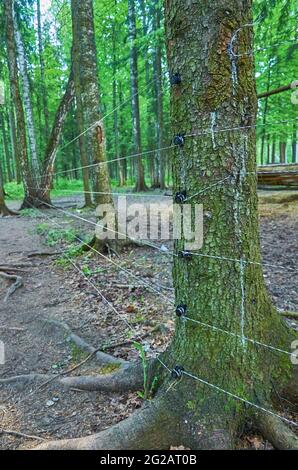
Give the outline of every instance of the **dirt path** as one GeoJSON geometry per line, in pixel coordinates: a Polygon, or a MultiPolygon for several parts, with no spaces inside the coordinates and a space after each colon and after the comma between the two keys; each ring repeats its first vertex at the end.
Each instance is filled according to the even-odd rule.
{"type": "MultiPolygon", "coordinates": [[[[131,343],[132,335],[122,320],[130,321],[138,335],[145,336],[145,346],[149,355],[161,350],[165,345],[173,329],[173,317],[172,306],[166,303],[165,297],[171,298],[171,259],[151,249],[139,248],[130,249],[115,261],[136,274],[139,281],[126,275],[106,260],[86,256],[75,261],[120,313],[121,318],[116,317],[83,277],[70,265],[56,261],[56,257],[28,257],[32,252],[57,251],[67,248],[65,240],[52,246],[46,246],[50,231],[55,229],[45,217],[36,214],[31,216],[0,219],[0,265],[21,265],[24,286],[16,291],[4,305],[3,300],[8,284],[0,277],[0,338],[5,344],[6,361],[0,368],[1,378],[32,373],[45,374],[56,374],[67,371],[87,356],[68,339],[66,330],[51,324],[49,320],[66,322],[74,332],[80,335],[94,347],[105,347],[108,352],[125,359],[137,358],[137,352],[131,343]],[[155,284],[164,297],[144,287],[142,281],[155,284]],[[159,325],[158,333],[151,333],[159,325]]],[[[54,382],[39,390],[40,383],[31,383],[26,386],[0,386],[0,428],[9,429],[44,438],[56,438],[80,436],[99,431],[122,419],[143,403],[136,394],[124,395],[110,395],[64,390],[54,382]]],[[[263,257],[265,262],[298,269],[297,241],[298,227],[297,207],[293,204],[282,207],[274,205],[267,207],[261,220],[263,257]]],[[[298,310],[297,275],[286,270],[275,270],[266,267],[264,270],[267,284],[276,305],[281,309],[298,310]]],[[[46,211],[46,215],[68,229],[89,237],[93,230],[56,211],[46,211]]],[[[31,448],[37,441],[0,433],[0,445],[2,449],[31,448]]],[[[87,372],[91,374],[100,373],[100,366],[93,360],[86,363],[76,374],[87,372]]],[[[64,206],[73,204],[73,199],[58,201],[64,206]]],[[[84,217],[94,217],[87,213],[84,217]]]]}

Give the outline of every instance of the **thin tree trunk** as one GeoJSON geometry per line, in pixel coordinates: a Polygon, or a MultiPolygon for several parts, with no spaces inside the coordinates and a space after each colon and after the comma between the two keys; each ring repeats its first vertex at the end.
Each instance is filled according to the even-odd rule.
{"type": "Polygon", "coordinates": [[[286,142],[280,142],[280,146],[279,144],[280,150],[280,163],[285,163],[286,161],[286,142]]]}
{"type": "Polygon", "coordinates": [[[48,141],[49,135],[49,116],[47,98],[47,94],[45,76],[45,66],[43,52],[42,29],[41,17],[40,0],[37,0],[37,19],[38,29],[37,28],[38,35],[38,46],[40,66],[41,81],[41,85],[40,87],[43,106],[43,110],[45,125],[45,140],[48,141]]]}
{"type": "Polygon", "coordinates": [[[140,122],[139,94],[138,73],[138,54],[136,46],[136,41],[137,37],[136,26],[135,0],[128,0],[128,23],[130,46],[130,74],[131,84],[132,106],[132,115],[133,135],[135,151],[137,155],[136,159],[137,169],[137,179],[135,189],[138,192],[148,190],[145,183],[144,170],[142,159],[141,129],[140,122]]]}
{"type": "Polygon", "coordinates": [[[12,175],[10,157],[9,148],[8,144],[6,131],[5,127],[5,123],[6,119],[5,120],[4,110],[2,114],[0,110],[0,125],[2,129],[3,143],[5,160],[6,164],[7,177],[9,182],[11,182],[13,178],[12,175]]]}
{"type": "MultiPolygon", "coordinates": [[[[154,59],[155,80],[156,104],[156,126],[157,144],[157,148],[160,149],[163,147],[163,97],[162,64],[162,50],[160,40],[157,36],[157,43],[155,48],[154,59]]],[[[165,189],[165,174],[164,153],[160,150],[157,151],[156,172],[156,181],[160,189],[165,189]]],[[[159,31],[161,24],[161,9],[159,5],[159,0],[155,0],[155,30],[159,31]]]]}
{"type": "Polygon", "coordinates": [[[57,149],[60,139],[64,122],[74,98],[74,88],[73,73],[71,70],[70,74],[65,92],[57,110],[52,128],[51,133],[46,149],[43,162],[43,169],[41,181],[41,188],[39,194],[39,198],[41,202],[50,202],[50,193],[53,183],[53,175],[54,167],[57,151],[57,149]]]}
{"type": "Polygon", "coordinates": [[[20,73],[22,80],[23,88],[24,106],[26,114],[26,120],[27,124],[28,136],[31,159],[31,164],[33,173],[32,175],[32,179],[35,185],[39,183],[39,164],[37,154],[36,138],[35,134],[35,130],[31,100],[29,80],[26,61],[24,46],[20,31],[18,25],[16,15],[14,15],[14,26],[15,40],[18,53],[18,61],[20,73]]]}
{"type": "Polygon", "coordinates": [[[297,159],[297,129],[296,125],[293,125],[292,145],[292,163],[296,163],[297,159]]]}
{"type": "Polygon", "coordinates": [[[16,130],[17,140],[18,156],[22,172],[25,197],[24,202],[29,194],[29,188],[33,187],[29,162],[28,160],[26,134],[25,119],[22,101],[20,92],[18,79],[17,56],[14,31],[14,23],[13,16],[14,0],[5,0],[4,3],[5,11],[6,35],[6,39],[8,62],[8,66],[11,90],[11,91],[16,112],[16,117],[17,125],[16,130]]]}

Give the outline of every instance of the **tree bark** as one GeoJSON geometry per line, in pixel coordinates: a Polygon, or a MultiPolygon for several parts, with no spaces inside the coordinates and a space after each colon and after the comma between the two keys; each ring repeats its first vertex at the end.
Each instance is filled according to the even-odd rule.
{"type": "Polygon", "coordinates": [[[24,46],[21,34],[19,29],[16,15],[14,13],[14,27],[15,39],[18,55],[18,62],[19,66],[20,74],[22,78],[23,92],[24,102],[24,106],[26,113],[26,118],[29,144],[31,160],[32,174],[32,179],[35,185],[37,185],[39,181],[39,164],[37,154],[37,149],[34,123],[32,106],[31,101],[29,80],[26,59],[24,46]]]}
{"type": "Polygon", "coordinates": [[[43,162],[43,166],[40,189],[38,192],[39,205],[43,202],[50,203],[50,193],[53,183],[53,175],[54,167],[57,151],[57,149],[60,139],[64,122],[74,98],[74,87],[73,72],[71,70],[66,89],[56,113],[50,136],[46,149],[43,162]]]}
{"type": "MultiPolygon", "coordinates": [[[[256,138],[255,129],[257,102],[253,61],[253,56],[244,56],[236,60],[230,48],[240,52],[254,49],[252,28],[243,28],[236,45],[232,38],[239,25],[252,24],[252,0],[207,0],[203,2],[179,0],[165,0],[165,11],[168,61],[170,71],[183,69],[181,89],[173,89],[171,99],[171,114],[174,133],[186,132],[184,145],[174,151],[174,192],[185,191],[187,197],[192,197],[192,205],[204,202],[204,210],[211,214],[204,226],[205,237],[202,249],[192,249],[202,256],[193,256],[188,260],[177,255],[185,248],[185,236],[176,241],[173,272],[176,302],[186,306],[187,317],[204,324],[195,323],[177,316],[175,333],[171,343],[161,359],[170,370],[177,366],[183,367],[176,381],[160,362],[154,363],[148,378],[149,388],[155,379],[156,395],[142,410],[115,426],[98,434],[84,438],[43,444],[42,448],[119,449],[167,449],[171,445],[183,445],[192,449],[235,449],[237,435],[249,418],[265,433],[268,426],[260,426],[260,413],[268,425],[267,413],[259,411],[257,415],[251,404],[269,409],[274,407],[272,398],[294,377],[290,357],[249,342],[249,338],[286,350],[290,349],[291,340],[298,336],[288,328],[272,304],[265,287],[261,266],[245,262],[251,260],[259,263],[261,259],[258,226],[256,166],[256,138]],[[215,129],[244,127],[252,126],[246,129],[214,133],[215,129]],[[232,336],[207,327],[206,323],[236,335],[232,336]],[[214,186],[215,182],[229,176],[223,184],[214,186]],[[213,259],[212,256],[227,257],[234,260],[213,259]],[[201,136],[202,130],[210,130],[209,134],[201,136]],[[250,404],[236,400],[235,395],[250,404]],[[200,190],[205,192],[195,196],[200,190]]],[[[275,427],[269,437],[276,446],[297,449],[297,439],[282,426],[279,431],[275,427]]]]}
{"type": "Polygon", "coordinates": [[[47,98],[46,82],[45,75],[45,65],[43,52],[42,29],[41,17],[40,0],[37,0],[37,8],[38,40],[38,45],[39,57],[40,67],[41,87],[40,85],[42,100],[43,110],[45,126],[45,130],[44,134],[45,136],[45,140],[48,141],[49,137],[49,116],[47,98]]]}
{"type": "Polygon", "coordinates": [[[285,163],[286,161],[286,142],[280,142],[280,146],[279,144],[280,150],[280,163],[285,163]]]}
{"type": "MultiPolygon", "coordinates": [[[[79,72],[82,107],[84,115],[84,124],[87,130],[91,126],[90,132],[91,137],[88,141],[88,153],[91,157],[92,163],[96,165],[93,170],[94,172],[94,186],[95,200],[97,205],[109,205],[111,213],[115,210],[111,192],[108,167],[106,159],[104,126],[101,119],[100,108],[100,100],[98,82],[97,62],[96,61],[97,55],[94,28],[94,21],[93,4],[92,0],[87,0],[84,2],[77,0],[72,0],[72,11],[73,23],[77,22],[77,26],[79,34],[78,53],[77,60],[79,60],[79,72]]],[[[94,244],[98,250],[102,250],[109,240],[104,239],[100,239],[99,233],[96,229],[94,244]]],[[[107,239],[113,238],[110,232],[106,232],[107,239]]]]}
{"type": "Polygon", "coordinates": [[[19,86],[18,76],[17,57],[16,47],[14,33],[14,0],[5,0],[4,4],[7,52],[9,76],[12,96],[16,112],[16,116],[17,126],[16,131],[17,141],[18,157],[23,177],[23,181],[25,196],[25,200],[29,193],[29,188],[33,188],[33,185],[27,151],[27,143],[26,134],[25,119],[22,101],[19,86]]]}
{"type": "Polygon", "coordinates": [[[133,136],[135,152],[137,154],[136,158],[137,172],[137,179],[135,189],[135,191],[139,192],[147,190],[146,183],[145,185],[144,169],[142,159],[141,129],[140,122],[139,94],[138,73],[138,54],[136,44],[137,35],[136,26],[135,0],[128,0],[128,25],[130,45],[130,74],[131,86],[132,108],[132,116],[133,136]]]}

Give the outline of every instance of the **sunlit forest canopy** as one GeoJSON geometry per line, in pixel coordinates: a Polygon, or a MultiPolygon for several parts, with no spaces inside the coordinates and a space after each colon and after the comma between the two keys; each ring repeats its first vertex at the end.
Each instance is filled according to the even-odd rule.
{"type": "MultiPolygon", "coordinates": [[[[38,158],[40,162],[46,150],[48,136],[60,101],[66,87],[71,67],[72,29],[70,1],[66,0],[19,0],[15,6],[18,26],[22,37],[29,80],[38,158]]],[[[131,45],[128,23],[128,2],[124,0],[94,0],[94,13],[97,54],[98,76],[101,100],[101,112],[105,122],[107,159],[111,160],[134,153],[130,71],[130,57],[131,45]],[[117,107],[117,116],[113,111],[117,107]]],[[[134,42],[138,55],[138,79],[142,152],[158,148],[158,112],[157,108],[158,94],[162,96],[162,146],[170,145],[172,137],[169,121],[169,75],[166,59],[162,2],[138,0],[135,4],[136,10],[136,36],[134,42]],[[162,86],[160,91],[157,86],[158,63],[160,59],[162,86]]],[[[297,0],[255,0],[254,5],[254,29],[255,33],[254,50],[237,50],[238,60],[250,54],[254,55],[258,94],[291,84],[297,77],[298,55],[297,0]]],[[[297,123],[277,124],[293,120],[297,115],[297,108],[291,100],[293,89],[259,99],[257,138],[257,160],[259,164],[296,162],[297,156],[297,123]]],[[[74,101],[64,123],[55,164],[55,172],[61,172],[56,178],[56,188],[61,179],[81,179],[81,170],[69,171],[80,166],[80,153],[78,140],[72,141],[79,134],[74,101]]],[[[5,46],[4,29],[2,25],[1,40],[0,73],[5,85],[5,105],[2,110],[3,125],[1,155],[5,181],[16,179],[17,168],[14,161],[5,159],[5,144],[9,155],[13,136],[9,123],[12,117],[11,103],[5,46]]],[[[152,157],[144,157],[145,179],[154,186],[154,168],[152,157]]],[[[134,165],[132,159],[124,161],[125,183],[134,185],[134,165]]],[[[167,185],[171,185],[171,151],[165,153],[165,177],[167,185]]],[[[113,185],[119,183],[119,165],[114,162],[108,166],[113,185]]]]}

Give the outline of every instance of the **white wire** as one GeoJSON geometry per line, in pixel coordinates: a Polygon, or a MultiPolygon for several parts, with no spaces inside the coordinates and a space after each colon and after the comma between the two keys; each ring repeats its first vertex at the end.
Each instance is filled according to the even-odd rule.
{"type": "Polygon", "coordinates": [[[282,353],[290,356],[291,358],[293,355],[293,353],[275,347],[244,336],[234,333],[212,325],[208,324],[204,322],[193,319],[186,316],[184,316],[181,318],[186,320],[195,323],[204,327],[212,329],[240,339],[242,342],[243,338],[244,340],[263,347],[282,353]]]}
{"type": "MultiPolygon", "coordinates": [[[[150,289],[154,292],[162,296],[167,302],[172,302],[164,294],[150,284],[144,280],[143,279],[139,279],[135,274],[123,267],[108,257],[101,253],[93,247],[85,242],[84,241],[84,245],[85,245],[104,259],[108,261],[119,269],[124,272],[128,275],[134,278],[145,286],[150,289]]],[[[46,218],[54,223],[61,228],[63,228],[61,224],[59,224],[56,222],[52,221],[52,219],[46,216],[46,218]]],[[[81,241],[80,237],[74,236],[78,241],[81,241]]],[[[86,220],[87,222],[87,219],[83,219],[81,220],[86,220]]],[[[55,206],[50,206],[53,207],[55,206]]],[[[94,224],[97,225],[99,224],[94,224]]]]}
{"type": "Polygon", "coordinates": [[[197,253],[193,252],[189,251],[191,252],[186,252],[194,256],[204,257],[214,259],[232,262],[235,262],[240,263],[241,261],[245,264],[250,264],[254,265],[272,267],[293,272],[298,272],[295,268],[287,267],[273,264],[269,263],[265,263],[257,262],[249,260],[243,260],[225,257],[221,256],[209,255],[201,253],[197,253]]]}
{"type": "Polygon", "coordinates": [[[298,424],[295,422],[277,414],[246,399],[241,397],[213,384],[194,375],[188,372],[184,371],[181,373],[208,386],[233,398],[249,405],[259,410],[276,417],[284,421],[293,426],[298,427],[298,424]]]}

